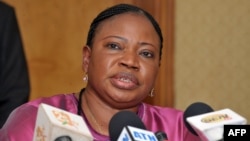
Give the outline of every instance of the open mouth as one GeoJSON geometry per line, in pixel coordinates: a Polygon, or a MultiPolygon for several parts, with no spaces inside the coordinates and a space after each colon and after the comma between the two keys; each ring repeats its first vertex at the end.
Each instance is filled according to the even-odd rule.
{"type": "Polygon", "coordinates": [[[125,73],[124,72],[116,74],[113,78],[112,76],[111,83],[116,87],[122,89],[126,89],[130,90],[131,89],[136,89],[134,88],[138,87],[139,84],[137,79],[134,75],[130,73],[125,73]]]}

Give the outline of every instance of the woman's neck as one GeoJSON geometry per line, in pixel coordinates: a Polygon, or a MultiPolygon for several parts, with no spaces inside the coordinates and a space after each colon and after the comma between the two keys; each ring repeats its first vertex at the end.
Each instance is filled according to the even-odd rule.
{"type": "Polygon", "coordinates": [[[78,110],[79,110],[78,114],[81,114],[79,113],[83,112],[87,120],[92,128],[97,132],[103,135],[109,136],[109,124],[110,120],[116,113],[120,111],[119,109],[115,109],[110,107],[99,99],[95,94],[88,93],[84,88],[79,94],[78,99],[79,99],[78,110]]]}
{"type": "Polygon", "coordinates": [[[87,91],[82,90],[80,94],[79,92],[79,107],[81,113],[81,110],[84,114],[91,127],[97,132],[103,135],[109,135],[109,129],[108,131],[109,122],[113,114],[111,114],[107,108],[107,106],[102,106],[102,103],[97,101],[99,101],[100,100],[95,97],[87,93],[85,92],[87,91]]]}

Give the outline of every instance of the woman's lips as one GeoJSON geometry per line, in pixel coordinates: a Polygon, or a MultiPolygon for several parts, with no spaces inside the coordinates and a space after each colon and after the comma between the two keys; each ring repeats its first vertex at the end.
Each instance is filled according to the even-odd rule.
{"type": "Polygon", "coordinates": [[[120,72],[122,73],[119,73],[113,76],[111,80],[111,83],[116,87],[121,89],[125,89],[129,90],[134,89],[137,87],[138,87],[139,84],[137,79],[133,74],[124,72],[120,72]]]}

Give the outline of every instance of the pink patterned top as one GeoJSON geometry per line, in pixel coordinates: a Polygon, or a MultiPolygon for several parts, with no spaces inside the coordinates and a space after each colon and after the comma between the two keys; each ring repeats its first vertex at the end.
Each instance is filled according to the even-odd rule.
{"type": "MultiPolygon", "coordinates": [[[[62,109],[73,113],[77,114],[78,110],[78,101],[74,95],[75,94],[59,94],[54,96],[45,98],[41,98],[36,100],[34,100],[22,105],[14,110],[9,117],[5,124],[0,130],[0,141],[32,141],[35,126],[36,118],[38,107],[40,103],[45,103],[62,109]]],[[[164,131],[167,135],[169,141],[201,141],[198,137],[193,135],[185,126],[183,120],[183,112],[172,108],[154,106],[144,103],[142,103],[139,108],[138,116],[139,116],[145,125],[147,129],[153,132],[160,131],[164,131]]],[[[83,112],[83,118],[86,122],[92,134],[96,141],[109,141],[109,138],[110,137],[98,134],[89,124],[83,112]]]]}

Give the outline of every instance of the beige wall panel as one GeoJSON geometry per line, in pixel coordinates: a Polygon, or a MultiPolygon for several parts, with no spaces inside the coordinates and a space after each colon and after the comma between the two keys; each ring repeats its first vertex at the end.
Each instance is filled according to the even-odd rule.
{"type": "Polygon", "coordinates": [[[249,123],[250,123],[250,69],[250,0],[201,0],[176,0],[176,17],[175,56],[175,103],[177,108],[184,109],[190,104],[196,101],[202,101],[208,103],[216,110],[226,108],[230,108],[236,112],[247,118],[249,123]]]}
{"type": "Polygon", "coordinates": [[[84,74],[81,69],[82,57],[82,48],[85,44],[87,31],[91,21],[99,11],[112,4],[112,1],[108,0],[97,1],[89,0],[4,0],[8,3],[15,7],[21,31],[28,63],[30,73],[31,85],[31,99],[53,95],[59,93],[75,92],[80,90],[84,85],[82,78],[84,74]]]}

